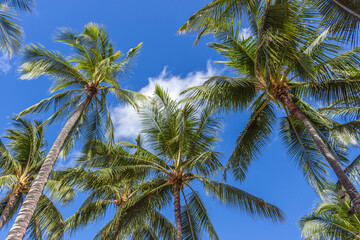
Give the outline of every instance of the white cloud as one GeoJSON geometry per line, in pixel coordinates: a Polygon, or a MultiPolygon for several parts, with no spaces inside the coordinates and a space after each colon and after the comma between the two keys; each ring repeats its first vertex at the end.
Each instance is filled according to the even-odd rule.
{"type": "MultiPolygon", "coordinates": [[[[224,70],[216,69],[209,60],[207,63],[207,67],[205,71],[197,71],[188,73],[185,77],[178,75],[172,75],[168,72],[166,66],[158,77],[148,77],[148,84],[139,91],[141,93],[145,95],[150,96],[153,94],[156,83],[168,91],[170,95],[173,99],[180,99],[180,93],[184,90],[190,87],[202,84],[208,77],[220,74],[224,70]]],[[[133,140],[138,134],[140,132],[141,126],[139,119],[136,113],[131,106],[119,105],[111,110],[111,113],[114,125],[114,133],[116,139],[125,138],[131,140],[133,140]]]]}
{"type": "Polygon", "coordinates": [[[8,56],[3,55],[3,56],[0,57],[0,71],[1,71],[5,74],[7,74],[10,70],[11,69],[10,60],[8,56]]]}
{"type": "Polygon", "coordinates": [[[242,28],[240,33],[239,34],[242,38],[246,39],[252,35],[250,28],[242,28]]]}

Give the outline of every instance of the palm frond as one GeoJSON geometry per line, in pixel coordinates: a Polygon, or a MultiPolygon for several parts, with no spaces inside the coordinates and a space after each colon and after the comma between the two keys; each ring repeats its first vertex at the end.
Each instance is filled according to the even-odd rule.
{"type": "Polygon", "coordinates": [[[112,202],[109,200],[100,200],[92,202],[91,202],[85,206],[84,205],[76,212],[65,221],[66,229],[71,232],[73,232],[76,230],[85,226],[89,223],[93,221],[98,221],[104,218],[106,212],[112,202]]]}
{"type": "Polygon", "coordinates": [[[182,217],[181,215],[182,220],[184,235],[184,239],[191,240],[202,239],[202,234],[207,233],[211,239],[218,240],[219,238],[211,221],[208,215],[208,212],[200,198],[196,192],[190,192],[186,197],[186,206],[182,206],[182,217]],[[194,230],[194,234],[192,234],[192,229],[194,230]]]}
{"type": "Polygon", "coordinates": [[[359,183],[360,179],[359,180],[360,172],[360,156],[357,156],[344,170],[344,171],[354,184],[355,183],[359,183]]]}
{"type": "Polygon", "coordinates": [[[319,11],[322,13],[324,20],[324,24],[331,26],[332,30],[335,34],[342,35],[346,36],[348,40],[355,42],[359,39],[358,38],[357,31],[359,30],[360,14],[360,10],[359,6],[358,1],[354,0],[353,1],[339,0],[318,0],[314,2],[318,7],[319,11]]]}
{"type": "Polygon", "coordinates": [[[7,7],[3,5],[0,5],[0,47],[2,51],[6,54],[8,54],[11,56],[19,52],[21,46],[21,42],[23,35],[22,28],[13,21],[17,19],[15,16],[15,14],[12,8],[7,7]]]}
{"type": "Polygon", "coordinates": [[[243,110],[254,98],[256,94],[256,90],[255,85],[251,78],[237,78],[222,76],[213,76],[202,85],[189,88],[182,93],[187,95],[186,101],[196,101],[200,104],[206,104],[210,107],[223,112],[227,112],[231,109],[235,111],[243,110]]]}
{"type": "Polygon", "coordinates": [[[275,124],[276,120],[274,109],[271,103],[267,100],[263,100],[260,98],[253,104],[253,112],[251,115],[250,120],[243,131],[236,141],[236,145],[229,159],[225,171],[229,168],[234,175],[236,179],[242,181],[245,179],[246,173],[251,163],[257,158],[261,151],[266,145],[270,141],[269,137],[275,124]]]}
{"type": "Polygon", "coordinates": [[[241,19],[241,17],[245,15],[259,6],[259,1],[253,0],[249,1],[221,0],[214,0],[202,8],[191,16],[188,20],[178,31],[179,33],[192,32],[197,32],[198,34],[196,44],[201,36],[209,33],[218,31],[226,27],[228,22],[232,19],[241,19]]]}
{"type": "Polygon", "coordinates": [[[227,29],[221,31],[215,34],[216,39],[221,43],[212,43],[208,44],[209,47],[215,50],[229,60],[224,62],[227,66],[235,70],[239,75],[250,76],[255,76],[254,68],[255,61],[256,43],[256,38],[250,37],[244,39],[241,33],[241,26],[239,23],[235,28],[231,27],[227,29]]]}
{"type": "Polygon", "coordinates": [[[63,218],[61,214],[54,204],[49,198],[44,195],[43,194],[38,204],[35,212],[33,218],[37,220],[35,220],[40,226],[42,234],[47,239],[62,239],[62,237],[65,231],[65,228],[63,218]]]}
{"type": "Polygon", "coordinates": [[[13,7],[17,9],[22,11],[26,11],[31,12],[32,9],[34,5],[35,4],[33,0],[1,0],[0,3],[0,4],[4,4],[10,7],[13,7]]]}
{"type": "Polygon", "coordinates": [[[48,180],[46,188],[46,194],[52,199],[63,204],[71,203],[74,199],[76,194],[74,189],[70,186],[65,184],[61,181],[52,180],[48,180]]]}
{"type": "Polygon", "coordinates": [[[309,135],[304,126],[300,121],[289,116],[282,119],[281,124],[281,135],[288,151],[288,152],[293,160],[300,169],[302,169],[304,176],[311,186],[313,186],[318,192],[322,191],[327,183],[328,171],[327,172],[328,165],[324,158],[317,148],[312,139],[309,135]]]}
{"type": "Polygon", "coordinates": [[[197,176],[199,181],[200,181],[207,192],[212,196],[216,197],[227,205],[238,209],[242,212],[246,213],[252,216],[256,216],[265,218],[270,219],[274,222],[282,222],[285,220],[285,216],[283,212],[278,208],[272,204],[268,203],[262,199],[257,197],[237,188],[225,183],[211,179],[197,176]]]}
{"type": "Polygon", "coordinates": [[[358,239],[359,227],[358,213],[356,212],[354,216],[349,216],[348,213],[351,204],[349,198],[340,199],[337,193],[337,187],[334,185],[327,185],[326,194],[314,207],[311,213],[301,218],[299,224],[302,231],[302,236],[306,239],[312,240],[323,239],[358,239]]]}

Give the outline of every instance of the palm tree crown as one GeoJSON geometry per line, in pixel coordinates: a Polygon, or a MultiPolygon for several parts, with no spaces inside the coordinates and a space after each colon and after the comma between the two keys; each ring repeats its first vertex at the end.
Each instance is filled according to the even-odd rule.
{"type": "Polygon", "coordinates": [[[103,27],[95,23],[91,23],[85,26],[84,32],[80,34],[75,32],[70,29],[61,29],[54,39],[60,42],[69,45],[73,48],[74,54],[69,57],[65,57],[58,52],[53,52],[40,45],[39,46],[33,45],[26,47],[24,54],[24,62],[20,67],[21,79],[33,79],[43,75],[53,79],[54,83],[50,90],[53,95],[49,98],[45,99],[21,112],[19,116],[31,113],[47,112],[52,104],[54,107],[54,112],[49,120],[51,123],[59,119],[63,119],[74,111],[75,108],[83,101],[85,96],[90,96],[89,100],[85,107],[78,122],[77,126],[74,130],[71,139],[78,137],[79,131],[79,127],[82,126],[84,132],[84,136],[90,139],[96,138],[103,139],[105,132],[111,140],[113,135],[113,128],[106,99],[108,93],[112,93],[120,100],[133,105],[136,105],[134,97],[139,95],[134,92],[121,88],[119,82],[120,78],[126,74],[127,69],[139,52],[141,42],[137,47],[130,49],[125,58],[119,61],[124,55],[119,51],[115,51],[109,36],[103,27]]]}
{"type": "Polygon", "coordinates": [[[302,236],[307,240],[323,240],[327,239],[336,240],[336,239],[349,240],[360,239],[360,219],[360,215],[351,208],[351,200],[347,196],[343,198],[338,194],[339,188],[334,184],[332,185],[328,185],[326,189],[326,195],[322,196],[320,200],[313,209],[311,213],[301,218],[299,223],[302,231],[302,236]]]}
{"type": "Polygon", "coordinates": [[[133,162],[122,158],[126,151],[120,146],[114,146],[110,143],[106,144],[102,142],[98,141],[91,145],[91,149],[85,148],[83,156],[78,161],[77,168],[67,168],[63,171],[56,171],[57,178],[61,180],[63,184],[69,184],[81,191],[88,193],[88,196],[78,211],[66,220],[66,229],[72,232],[94,221],[102,220],[107,214],[109,210],[115,208],[115,215],[98,233],[94,239],[175,239],[175,228],[170,221],[159,212],[167,197],[163,192],[156,192],[146,196],[150,184],[144,180],[148,175],[148,171],[133,171],[129,169],[133,162]],[[106,156],[106,162],[101,160],[106,156]]]}
{"type": "Polygon", "coordinates": [[[43,46],[30,45],[24,51],[24,63],[19,67],[22,79],[32,79],[44,75],[53,79],[54,83],[50,90],[53,94],[50,98],[45,99],[21,112],[19,116],[31,113],[45,112],[53,105],[55,111],[47,121],[50,123],[68,116],[68,120],[58,136],[48,154],[40,171],[31,188],[7,239],[20,238],[24,236],[27,226],[39,200],[55,162],[61,150],[66,154],[70,148],[74,140],[81,137],[86,140],[95,139],[113,138],[113,129],[106,98],[108,93],[112,93],[121,101],[135,105],[134,97],[140,95],[131,91],[120,88],[119,77],[126,72],[126,68],[132,61],[139,51],[141,44],[130,50],[126,56],[120,61],[122,55],[120,51],[115,52],[109,36],[103,27],[97,24],[91,23],[86,25],[83,33],[79,34],[69,29],[61,29],[57,35],[56,40],[73,47],[74,53],[71,57],[66,57],[57,52],[49,51],[43,46]]]}
{"type": "MultiPolygon", "coordinates": [[[[232,26],[217,32],[216,36],[220,43],[210,43],[209,46],[217,51],[227,59],[224,63],[233,70],[239,77],[214,76],[202,85],[187,90],[190,99],[199,101],[224,112],[232,110],[237,111],[251,106],[252,112],[248,124],[237,140],[236,146],[228,162],[228,167],[232,169],[237,179],[243,180],[249,165],[258,156],[265,144],[269,142],[269,138],[277,122],[277,114],[276,107],[285,112],[287,116],[281,120],[281,133],[292,157],[303,170],[304,175],[307,179],[316,189],[321,191],[326,183],[327,166],[324,155],[340,179],[344,179],[343,184],[351,188],[350,194],[356,191],[340,167],[345,158],[346,147],[341,143],[328,142],[329,137],[339,133],[336,128],[339,124],[319,114],[310,103],[323,104],[338,98],[346,98],[355,95],[360,83],[358,78],[345,78],[340,71],[355,69],[359,67],[360,60],[359,47],[346,51],[333,41],[341,41],[341,37],[334,37],[319,19],[316,10],[303,1],[277,2],[267,2],[262,6],[250,10],[249,23],[253,35],[246,39],[240,34],[241,24],[232,26]]],[[[352,198],[360,200],[360,196],[356,193],[352,198]]]]}
{"type": "MultiPolygon", "coordinates": [[[[2,189],[6,189],[6,196],[2,199],[0,209],[1,218],[0,221],[0,227],[9,222],[22,203],[45,158],[45,151],[46,143],[44,139],[44,125],[38,121],[34,123],[19,118],[13,125],[14,129],[8,129],[4,138],[9,140],[8,149],[0,142],[0,166],[2,171],[0,184],[2,189]]],[[[55,205],[50,199],[54,199],[64,204],[72,200],[74,196],[74,191],[67,186],[62,184],[58,181],[52,179],[48,182],[47,189],[47,195],[42,195],[34,215],[31,220],[28,235],[29,239],[42,239],[45,235],[47,239],[61,239],[65,230],[63,219],[55,205]]]]}
{"type": "MultiPolygon", "coordinates": [[[[122,172],[126,169],[151,170],[152,176],[147,192],[143,194],[144,198],[156,192],[160,192],[165,196],[174,196],[174,209],[177,231],[177,239],[184,239],[183,229],[187,229],[187,236],[194,240],[196,234],[206,231],[211,239],[219,239],[207,214],[206,209],[200,200],[198,194],[191,185],[196,180],[211,195],[231,206],[238,208],[250,214],[268,218],[274,221],[283,221],[284,219],[282,211],[261,199],[228,184],[210,178],[211,174],[215,174],[223,167],[219,159],[220,153],[211,150],[217,141],[216,135],[219,129],[219,123],[213,118],[209,109],[199,109],[190,104],[182,105],[169,97],[169,95],[158,86],[156,86],[155,94],[149,102],[143,104],[139,111],[143,126],[142,131],[145,136],[145,145],[150,147],[153,152],[146,150],[144,145],[134,144],[127,142],[119,142],[123,146],[134,149],[136,152],[132,154],[123,152],[122,157],[134,161],[132,165],[123,167],[122,172]],[[181,194],[185,203],[182,215],[180,202],[181,194]],[[191,192],[186,198],[186,190],[191,192]],[[182,219],[188,215],[186,223],[182,219]],[[195,220],[190,218],[196,214],[195,220]]],[[[104,154],[98,161],[106,163],[108,159],[104,154]]],[[[172,198],[166,198],[168,202],[172,198]]]]}

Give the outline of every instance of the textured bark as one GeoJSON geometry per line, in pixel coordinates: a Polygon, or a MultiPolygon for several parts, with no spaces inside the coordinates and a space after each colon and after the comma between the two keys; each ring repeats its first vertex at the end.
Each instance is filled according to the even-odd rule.
{"type": "Polygon", "coordinates": [[[88,102],[91,100],[92,96],[89,93],[84,100],[78,105],[73,113],[70,117],[61,131],[58,136],[46,157],[36,178],[32,184],[30,189],[23,203],[19,213],[6,239],[7,240],[18,240],[23,239],[27,228],[34,213],[39,200],[47,182],[49,176],[52,170],[56,160],[65,142],[71,131],[75,126],[88,102]]]}
{"type": "Polygon", "coordinates": [[[352,202],[354,207],[360,211],[360,196],[358,192],[343,170],[338,162],[328,148],[321,138],[312,124],[307,117],[299,107],[292,101],[288,92],[284,93],[286,94],[281,94],[278,98],[288,109],[290,111],[291,115],[297,118],[302,121],[313,140],[324,157],[325,157],[341,183],[344,187],[352,202]]]}
{"type": "Polygon", "coordinates": [[[10,194],[9,197],[8,201],[2,213],[0,220],[0,230],[3,227],[7,220],[10,214],[10,212],[13,208],[15,204],[16,199],[18,196],[18,191],[17,191],[10,194]]]}
{"type": "Polygon", "coordinates": [[[181,219],[181,215],[180,196],[180,184],[176,183],[173,185],[174,199],[174,208],[175,218],[177,230],[177,240],[183,240],[182,227],[181,219]]]}

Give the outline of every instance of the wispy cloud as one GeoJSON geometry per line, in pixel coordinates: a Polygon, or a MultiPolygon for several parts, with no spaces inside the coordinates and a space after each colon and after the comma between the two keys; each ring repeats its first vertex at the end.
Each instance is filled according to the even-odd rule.
{"type": "MultiPolygon", "coordinates": [[[[205,71],[196,71],[188,73],[186,76],[172,75],[167,71],[167,67],[164,67],[163,71],[156,77],[152,77],[148,78],[148,84],[139,91],[141,93],[145,95],[150,96],[153,94],[156,83],[168,91],[170,95],[173,99],[180,99],[180,93],[184,90],[190,87],[202,84],[207,78],[211,76],[220,74],[223,70],[215,68],[209,60],[205,71]]],[[[125,138],[129,140],[133,140],[137,136],[140,131],[141,127],[139,119],[137,114],[131,106],[120,105],[112,109],[111,113],[114,124],[115,132],[115,138],[118,139],[125,138]]]]}
{"type": "Polygon", "coordinates": [[[7,74],[11,69],[10,60],[8,56],[4,55],[0,56],[0,71],[1,71],[5,74],[7,74]]]}
{"type": "Polygon", "coordinates": [[[242,28],[239,34],[243,39],[246,39],[252,35],[251,30],[250,28],[242,28]]]}

